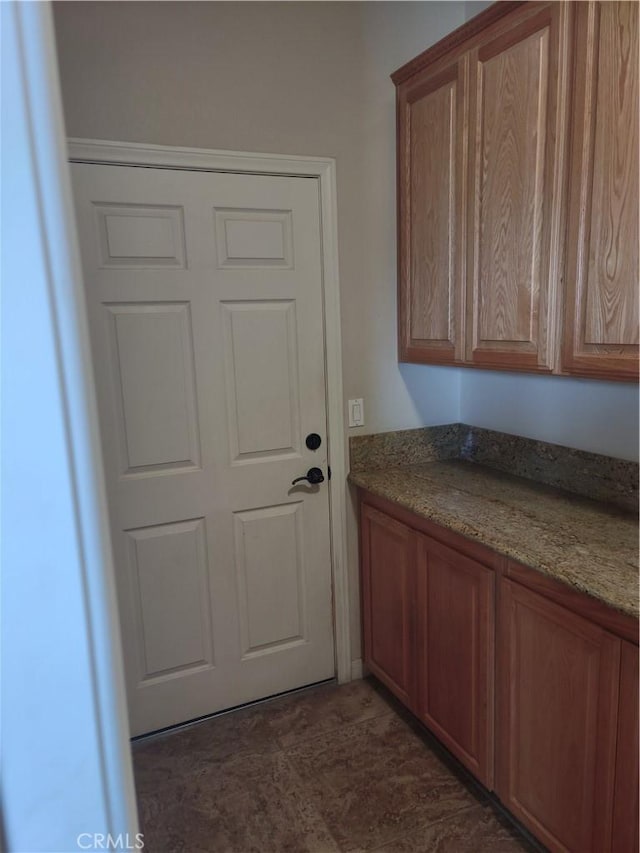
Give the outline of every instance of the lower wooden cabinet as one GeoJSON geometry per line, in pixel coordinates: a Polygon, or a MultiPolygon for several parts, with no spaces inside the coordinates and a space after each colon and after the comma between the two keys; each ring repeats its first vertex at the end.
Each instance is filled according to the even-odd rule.
{"type": "Polygon", "coordinates": [[[365,492],[361,505],[361,575],[365,666],[398,697],[487,788],[494,789],[504,806],[550,850],[585,853],[638,853],[638,622],[538,573],[517,565],[479,545],[365,492]]]}
{"type": "Polygon", "coordinates": [[[494,571],[425,536],[419,536],[418,548],[416,609],[418,716],[462,763],[490,790],[493,786],[493,743],[494,571]]]}
{"type": "Polygon", "coordinates": [[[598,626],[516,583],[503,579],[500,592],[498,719],[498,766],[497,793],[504,805],[551,850],[602,853],[610,847],[617,730],[616,725],[621,641],[598,626]]]}
{"type": "Polygon", "coordinates": [[[612,853],[635,853],[639,848],[639,767],[638,763],[639,745],[639,652],[638,647],[628,642],[623,642],[621,652],[620,691],[619,699],[618,730],[613,819],[612,853]]]}
{"type": "Polygon", "coordinates": [[[415,708],[415,679],[416,675],[413,612],[415,596],[415,536],[409,527],[363,503],[361,513],[362,594],[364,654],[366,666],[377,677],[409,708],[415,708]]]}

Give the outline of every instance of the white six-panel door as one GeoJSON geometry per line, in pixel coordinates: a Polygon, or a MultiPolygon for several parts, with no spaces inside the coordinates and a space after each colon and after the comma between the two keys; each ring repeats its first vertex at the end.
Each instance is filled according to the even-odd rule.
{"type": "Polygon", "coordinates": [[[334,675],[328,485],[290,485],[311,466],[327,471],[323,317],[318,182],[313,178],[195,172],[165,169],[75,164],[72,170],[92,340],[115,555],[132,732],[138,734],[323,679],[334,675]],[[313,431],[323,438],[319,450],[308,450],[304,438],[313,431]]]}

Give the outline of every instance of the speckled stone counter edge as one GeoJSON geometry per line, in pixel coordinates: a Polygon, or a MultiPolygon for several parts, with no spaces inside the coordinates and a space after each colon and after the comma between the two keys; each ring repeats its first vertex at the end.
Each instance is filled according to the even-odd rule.
{"type": "Polygon", "coordinates": [[[350,437],[350,460],[352,472],[456,459],[477,463],[511,474],[566,490],[582,496],[614,505],[631,512],[638,512],[638,463],[619,459],[469,425],[458,423],[355,437],[350,437]]]}

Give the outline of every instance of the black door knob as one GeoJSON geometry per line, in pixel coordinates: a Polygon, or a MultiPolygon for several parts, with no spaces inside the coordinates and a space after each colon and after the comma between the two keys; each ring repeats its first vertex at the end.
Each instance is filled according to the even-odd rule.
{"type": "Polygon", "coordinates": [[[313,467],[308,470],[306,475],[297,478],[292,481],[292,486],[303,480],[315,485],[323,482],[325,478],[321,469],[316,467],[313,467]]]}

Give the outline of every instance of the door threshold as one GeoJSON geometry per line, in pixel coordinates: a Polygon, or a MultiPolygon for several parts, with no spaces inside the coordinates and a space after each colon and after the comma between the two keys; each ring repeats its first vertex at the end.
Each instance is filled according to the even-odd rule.
{"type": "Polygon", "coordinates": [[[190,720],[165,727],[130,738],[131,743],[149,739],[181,730],[218,717],[243,709],[264,704],[280,698],[304,692],[320,686],[337,683],[337,679],[334,675],[332,678],[323,680],[275,694],[215,712],[197,717],[190,720]]]}

